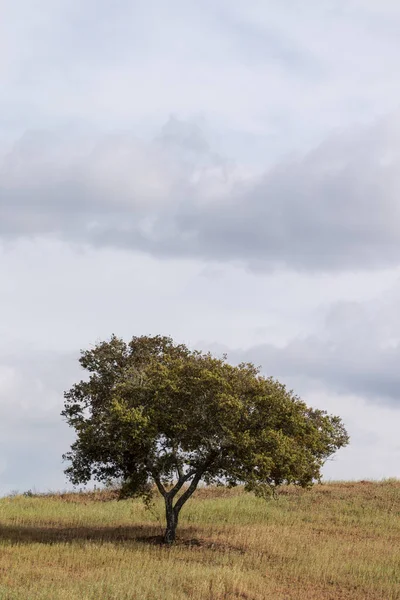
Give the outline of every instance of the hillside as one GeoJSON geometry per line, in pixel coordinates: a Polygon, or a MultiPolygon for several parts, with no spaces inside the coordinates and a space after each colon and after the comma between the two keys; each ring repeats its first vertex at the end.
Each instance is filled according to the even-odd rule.
{"type": "Polygon", "coordinates": [[[0,499],[0,600],[182,600],[186,599],[241,600],[339,600],[350,599],[391,600],[400,599],[400,481],[381,482],[333,483],[318,485],[308,492],[292,488],[283,489],[277,500],[266,501],[244,493],[241,489],[208,488],[199,490],[182,511],[178,542],[172,549],[160,545],[162,506],[158,503],[151,512],[146,511],[140,501],[117,501],[112,492],[96,492],[88,494],[52,494],[34,497],[17,496],[0,499]]]}

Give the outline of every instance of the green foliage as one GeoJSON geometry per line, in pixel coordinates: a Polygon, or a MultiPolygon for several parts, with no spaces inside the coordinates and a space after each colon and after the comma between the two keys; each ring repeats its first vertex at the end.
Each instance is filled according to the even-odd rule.
{"type": "Polygon", "coordinates": [[[85,483],[93,478],[103,483],[116,478],[123,481],[122,495],[140,495],[148,499],[154,482],[167,503],[184,488],[183,494],[176,502],[176,515],[201,480],[210,483],[244,484],[247,490],[262,494],[282,484],[293,483],[306,487],[319,479],[322,465],[336,450],[348,443],[348,437],[340,419],[309,407],[278,381],[261,375],[258,368],[247,362],[232,367],[226,360],[176,344],[169,337],[133,337],[129,344],[114,336],[109,340],[81,353],[80,363],[89,375],[88,380],[77,383],[65,395],[65,405],[62,414],[77,433],[77,439],[64,457],[71,463],[66,472],[74,484],[85,483]]]}

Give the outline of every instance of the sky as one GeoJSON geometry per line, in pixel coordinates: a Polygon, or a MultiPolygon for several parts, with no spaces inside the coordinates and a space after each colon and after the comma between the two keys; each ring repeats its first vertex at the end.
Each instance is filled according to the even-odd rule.
{"type": "Polygon", "coordinates": [[[342,416],[352,442],[324,466],[324,480],[400,478],[400,311],[400,80],[397,73],[400,59],[400,4],[395,0],[252,0],[135,0],[86,0],[0,0],[0,494],[27,490],[48,491],[68,488],[61,457],[75,437],[62,419],[63,392],[83,376],[78,363],[79,352],[114,333],[128,340],[132,335],[165,334],[194,348],[227,354],[232,363],[248,359],[290,387],[310,405],[342,416]]]}

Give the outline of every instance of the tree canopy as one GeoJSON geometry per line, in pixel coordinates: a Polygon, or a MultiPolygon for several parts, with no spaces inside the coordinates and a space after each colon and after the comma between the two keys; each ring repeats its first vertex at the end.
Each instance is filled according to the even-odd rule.
{"type": "Polygon", "coordinates": [[[76,432],[76,440],[64,458],[71,462],[66,472],[73,484],[86,483],[92,479],[102,482],[118,479],[122,481],[121,495],[149,497],[156,488],[165,500],[167,526],[165,542],[174,541],[180,510],[201,482],[245,486],[246,490],[262,493],[283,484],[310,485],[320,478],[322,465],[335,451],[348,443],[348,436],[340,418],[310,407],[274,378],[261,376],[260,369],[248,362],[234,366],[228,363],[226,356],[220,358],[174,343],[170,337],[156,336],[133,337],[129,343],[113,335],[110,340],[98,343],[95,347],[81,352],[80,364],[88,373],[88,377],[74,385],[65,395],[63,415],[76,432]]]}

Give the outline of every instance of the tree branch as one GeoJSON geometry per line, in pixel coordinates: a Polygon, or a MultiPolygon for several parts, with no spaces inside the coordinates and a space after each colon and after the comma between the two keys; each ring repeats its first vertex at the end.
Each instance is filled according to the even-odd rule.
{"type": "Polygon", "coordinates": [[[197,471],[194,477],[186,491],[182,495],[177,501],[173,509],[177,512],[179,512],[185,503],[195,491],[199,482],[200,482],[202,476],[206,468],[202,468],[197,471]]]}
{"type": "Polygon", "coordinates": [[[215,451],[211,451],[208,457],[204,463],[196,470],[191,473],[195,475],[188,488],[177,501],[173,509],[178,513],[187,500],[189,499],[196,489],[203,475],[208,468],[212,463],[217,456],[218,456],[219,452],[214,450],[215,451]]]}
{"type": "Polygon", "coordinates": [[[181,465],[176,454],[175,449],[173,453],[174,458],[179,480],[184,476],[181,465]]]}
{"type": "Polygon", "coordinates": [[[182,487],[196,472],[197,471],[193,470],[190,471],[184,475],[183,472],[177,483],[168,494],[171,498],[174,498],[178,492],[179,492],[182,487]]]}
{"type": "Polygon", "coordinates": [[[158,476],[154,476],[153,474],[153,478],[159,491],[164,498],[168,497],[168,493],[162,484],[160,479],[158,476]]]}

